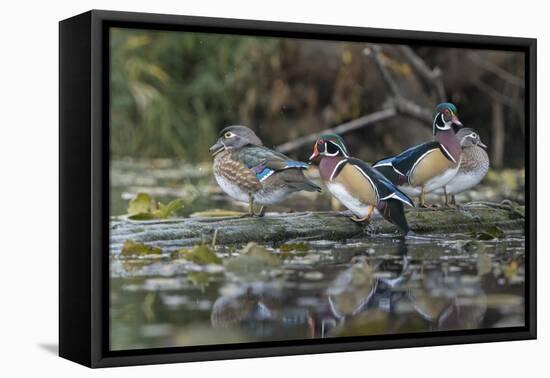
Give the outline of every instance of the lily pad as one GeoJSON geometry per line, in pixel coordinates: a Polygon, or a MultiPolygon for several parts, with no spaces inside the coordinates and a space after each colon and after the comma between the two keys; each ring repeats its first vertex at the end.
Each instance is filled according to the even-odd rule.
{"type": "Polygon", "coordinates": [[[221,264],[222,261],[209,246],[205,245],[194,246],[192,249],[182,249],[172,252],[171,257],[175,259],[185,259],[194,263],[203,265],[210,264],[221,264]]]}
{"type": "Polygon", "coordinates": [[[154,246],[150,246],[142,243],[135,242],[131,240],[126,240],[124,243],[120,253],[121,256],[126,257],[138,256],[155,255],[161,255],[163,251],[159,248],[154,246]]]}

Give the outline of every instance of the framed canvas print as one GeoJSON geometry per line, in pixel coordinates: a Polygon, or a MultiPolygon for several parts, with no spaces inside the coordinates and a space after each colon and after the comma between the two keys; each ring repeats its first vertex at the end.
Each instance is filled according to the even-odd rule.
{"type": "Polygon", "coordinates": [[[536,205],[535,180],[536,40],[532,39],[101,11],[92,11],[60,22],[60,356],[93,367],[97,367],[528,339],[536,338],[536,205]]]}

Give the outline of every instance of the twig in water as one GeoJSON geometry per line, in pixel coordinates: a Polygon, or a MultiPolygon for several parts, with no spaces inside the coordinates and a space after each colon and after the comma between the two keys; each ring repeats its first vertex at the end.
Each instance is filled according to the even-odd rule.
{"type": "Polygon", "coordinates": [[[217,236],[218,232],[219,229],[215,229],[212,240],[211,245],[212,249],[214,249],[216,245],[217,236]]]}

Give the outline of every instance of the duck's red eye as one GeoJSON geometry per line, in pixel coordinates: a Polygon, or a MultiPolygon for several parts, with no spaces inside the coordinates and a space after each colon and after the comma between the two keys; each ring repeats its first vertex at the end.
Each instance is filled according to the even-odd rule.
{"type": "Polygon", "coordinates": [[[318,145],[320,145],[324,143],[324,140],[323,139],[319,139],[318,141],[318,145]]]}

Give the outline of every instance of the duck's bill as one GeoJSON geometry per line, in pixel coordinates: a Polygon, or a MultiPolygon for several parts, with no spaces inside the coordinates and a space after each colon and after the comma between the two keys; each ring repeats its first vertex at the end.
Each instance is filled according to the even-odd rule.
{"type": "Polygon", "coordinates": [[[309,158],[309,162],[311,162],[316,159],[319,155],[318,149],[317,148],[317,144],[314,145],[314,150],[312,155],[309,158]]]}
{"type": "Polygon", "coordinates": [[[209,151],[214,155],[215,155],[223,150],[226,147],[222,144],[223,143],[217,142],[209,148],[209,151]]]}
{"type": "Polygon", "coordinates": [[[487,149],[487,147],[483,142],[479,141],[478,144],[478,146],[483,147],[481,148],[487,149]]]}
{"type": "Polygon", "coordinates": [[[456,115],[453,112],[452,119],[452,123],[456,128],[460,128],[464,126],[463,125],[456,115]]]}

